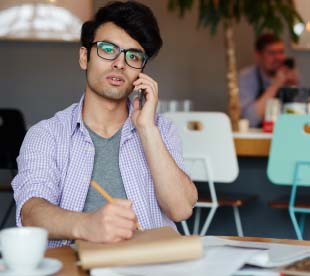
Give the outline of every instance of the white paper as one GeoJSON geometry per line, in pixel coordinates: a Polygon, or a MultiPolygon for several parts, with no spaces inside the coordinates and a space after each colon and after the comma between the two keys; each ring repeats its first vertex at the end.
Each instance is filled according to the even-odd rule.
{"type": "Polygon", "coordinates": [[[203,240],[204,249],[212,246],[229,246],[243,248],[262,249],[268,250],[270,247],[270,243],[254,242],[240,241],[236,240],[232,240],[221,238],[216,237],[212,236],[206,236],[202,238],[203,240]]]}
{"type": "MultiPolygon", "coordinates": [[[[274,243],[251,242],[231,240],[209,236],[203,237],[204,255],[200,260],[175,263],[152,265],[146,265],[110,268],[97,268],[91,270],[91,276],[168,276],[172,275],[185,276],[191,275],[200,276],[210,275],[217,276],[245,275],[246,271],[240,270],[245,264],[249,264],[267,268],[283,266],[304,258],[310,255],[310,247],[302,246],[278,244],[274,243]]],[[[255,275],[261,275],[272,276],[279,275],[271,270],[266,269],[264,270],[257,270],[255,275]]]]}
{"type": "Polygon", "coordinates": [[[209,236],[203,238],[204,246],[205,249],[209,247],[220,246],[244,248],[249,248],[264,249],[266,250],[262,250],[252,257],[246,264],[254,265],[267,268],[272,267],[276,267],[288,265],[294,262],[310,256],[310,247],[308,246],[291,245],[274,243],[252,242],[231,240],[209,236]]]}
{"type": "Polygon", "coordinates": [[[256,265],[262,267],[274,267],[285,266],[297,261],[305,258],[310,256],[310,247],[303,246],[289,245],[278,244],[272,243],[268,251],[261,252],[257,255],[252,257],[248,262],[248,264],[256,265]]]}
{"type": "Polygon", "coordinates": [[[172,276],[170,275],[186,276],[190,275],[201,276],[209,275],[216,276],[230,276],[235,272],[239,270],[249,258],[258,253],[258,250],[228,247],[213,247],[205,251],[204,257],[199,260],[184,262],[166,264],[135,266],[119,268],[100,268],[91,270],[91,276],[118,276],[120,275],[125,276],[172,276]]]}

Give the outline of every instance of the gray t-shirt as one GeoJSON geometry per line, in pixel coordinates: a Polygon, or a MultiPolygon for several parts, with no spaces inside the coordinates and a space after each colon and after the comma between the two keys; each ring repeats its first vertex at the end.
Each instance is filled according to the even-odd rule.
{"type": "MultiPolygon", "coordinates": [[[[116,132],[112,137],[108,138],[104,138],[98,135],[86,126],[91,138],[95,148],[95,153],[93,170],[92,175],[92,180],[94,180],[110,194],[114,198],[127,198],[122,179],[119,166],[119,149],[120,145],[121,129],[116,132]]],[[[88,212],[96,210],[108,202],[90,185],[88,192],[85,203],[83,211],[88,212]]]]}

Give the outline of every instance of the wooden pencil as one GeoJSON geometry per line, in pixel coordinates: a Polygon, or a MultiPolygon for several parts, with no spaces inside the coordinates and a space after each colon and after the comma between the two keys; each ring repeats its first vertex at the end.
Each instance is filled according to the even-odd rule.
{"type": "MultiPolygon", "coordinates": [[[[114,200],[105,190],[105,189],[100,186],[95,180],[92,180],[91,182],[91,186],[105,198],[109,203],[113,203],[114,201],[114,200]]],[[[143,231],[143,228],[139,225],[141,224],[137,223],[137,229],[141,231],[143,231]]]]}

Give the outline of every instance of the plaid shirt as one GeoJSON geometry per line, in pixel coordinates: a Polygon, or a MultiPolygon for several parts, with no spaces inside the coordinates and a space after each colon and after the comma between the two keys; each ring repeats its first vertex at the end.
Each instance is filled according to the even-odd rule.
{"type": "MultiPolygon", "coordinates": [[[[82,119],[82,109],[84,97],[78,103],[72,105],[66,109],[57,113],[50,119],[41,121],[29,130],[22,145],[18,159],[18,173],[12,183],[17,206],[16,213],[16,220],[17,226],[22,226],[20,213],[23,205],[26,201],[33,197],[43,198],[53,204],[67,210],[81,212],[84,206],[92,174],[95,153],[94,146],[82,119]]],[[[142,144],[135,128],[130,118],[133,111],[132,105],[128,102],[129,110],[129,116],[123,125],[120,144],[119,163],[120,170],[127,196],[133,203],[133,208],[142,227],[146,229],[168,226],[175,227],[174,223],[162,211],[157,201],[152,176],[145,157],[142,144]]],[[[180,168],[185,171],[181,148],[181,141],[177,133],[176,127],[169,121],[160,115],[156,115],[156,124],[160,131],[163,140],[168,150],[180,168]]],[[[55,247],[69,244],[73,241],[59,240],[49,240],[49,247],[55,247]]]]}

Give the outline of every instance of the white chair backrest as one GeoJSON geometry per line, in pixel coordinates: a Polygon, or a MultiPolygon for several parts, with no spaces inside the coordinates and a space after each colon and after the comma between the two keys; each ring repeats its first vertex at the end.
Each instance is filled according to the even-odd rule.
{"type": "Polygon", "coordinates": [[[218,182],[232,182],[237,178],[239,171],[230,122],[229,118],[226,114],[219,112],[169,112],[164,114],[164,116],[172,120],[176,125],[182,140],[184,160],[193,180],[198,181],[208,181],[212,177],[212,180],[218,182]],[[205,160],[207,161],[207,165],[210,169],[212,176],[208,177],[206,170],[205,160]]]}

